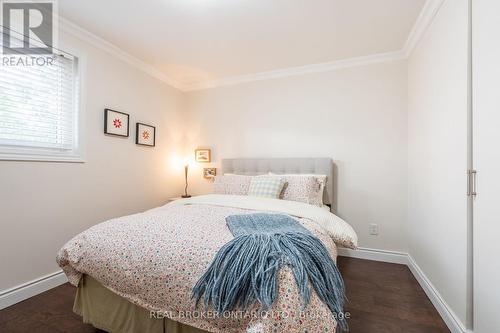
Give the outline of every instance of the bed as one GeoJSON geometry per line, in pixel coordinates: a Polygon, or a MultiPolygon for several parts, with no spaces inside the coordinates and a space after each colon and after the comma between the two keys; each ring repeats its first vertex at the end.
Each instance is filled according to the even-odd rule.
{"type": "MultiPolygon", "coordinates": [[[[191,294],[193,286],[209,265],[218,249],[233,238],[225,223],[225,218],[230,215],[260,212],[286,214],[295,218],[325,245],[332,258],[337,258],[336,245],[355,248],[357,240],[355,233],[347,223],[324,209],[309,204],[276,199],[255,198],[238,195],[218,195],[214,194],[179,200],[145,212],[110,220],[95,226],[74,237],[58,252],[57,261],[72,284],[78,287],[73,310],[83,317],[83,321],[108,332],[192,333],[201,332],[304,332],[335,332],[336,323],[328,309],[313,292],[308,308],[303,308],[294,278],[286,266],[279,271],[279,293],[272,309],[263,315],[256,310],[243,313],[216,314],[196,306],[191,294]]],[[[301,158],[297,159],[222,159],[222,174],[250,175],[275,174],[315,174],[328,176],[323,195],[323,203],[331,205],[333,198],[333,164],[330,158],[301,158]]]]}

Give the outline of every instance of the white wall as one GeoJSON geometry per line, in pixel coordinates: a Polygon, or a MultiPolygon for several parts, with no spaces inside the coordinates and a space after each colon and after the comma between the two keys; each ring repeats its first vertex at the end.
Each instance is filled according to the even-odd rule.
{"type": "Polygon", "coordinates": [[[467,222],[466,178],[467,162],[467,20],[467,0],[454,0],[445,2],[408,61],[408,163],[409,190],[408,199],[408,223],[409,253],[420,267],[462,323],[466,322],[467,222]]]}
{"type": "Polygon", "coordinates": [[[76,234],[103,220],[148,209],[166,202],[167,198],[180,194],[182,177],[180,171],[172,168],[169,161],[182,143],[182,111],[184,100],[182,94],[141,71],[130,66],[102,51],[69,36],[61,35],[61,48],[75,49],[86,56],[87,67],[85,75],[86,84],[85,107],[86,121],[84,129],[86,140],[87,162],[81,164],[37,162],[0,161],[0,209],[1,215],[0,228],[0,291],[58,270],[55,260],[56,253],[63,244],[76,234]],[[106,106],[130,114],[130,137],[126,139],[103,135],[103,111],[106,106]],[[149,148],[135,145],[135,121],[157,125],[157,147],[149,148]]]}
{"type": "MultiPolygon", "coordinates": [[[[333,71],[262,81],[187,93],[189,122],[188,139],[191,143],[189,150],[199,145],[213,148],[214,166],[219,166],[221,158],[254,157],[330,157],[334,159],[337,170],[336,189],[336,212],[356,229],[360,239],[360,246],[382,249],[406,251],[406,238],[405,221],[406,217],[407,171],[407,88],[406,61],[397,61],[333,71]],[[380,235],[371,237],[368,233],[368,223],[379,223],[380,235]]],[[[198,169],[193,175],[191,188],[193,193],[203,193],[211,191],[210,182],[201,180],[198,169]]]]}

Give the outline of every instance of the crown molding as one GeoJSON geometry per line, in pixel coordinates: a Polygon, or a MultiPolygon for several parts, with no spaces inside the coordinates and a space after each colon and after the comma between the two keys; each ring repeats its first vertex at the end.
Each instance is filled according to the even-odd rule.
{"type": "Polygon", "coordinates": [[[66,19],[59,17],[59,24],[62,31],[80,39],[110,54],[177,89],[183,92],[201,90],[250,82],[323,72],[339,70],[341,69],[399,60],[404,60],[408,58],[436,16],[443,4],[447,0],[427,0],[424,5],[405,43],[404,47],[400,50],[391,52],[351,58],[329,62],[293,67],[257,73],[223,78],[186,84],[176,81],[151,65],[133,56],[111,43],[66,19]]]}
{"type": "Polygon", "coordinates": [[[402,49],[397,51],[352,58],[324,63],[301,66],[269,71],[260,73],[237,76],[214,80],[184,85],[184,91],[194,91],[255,81],[313,73],[337,70],[345,68],[360,66],[390,61],[403,60],[408,58],[421,38],[436,16],[443,4],[447,0],[427,0],[418,16],[402,49]]]}
{"type": "Polygon", "coordinates": [[[402,50],[404,53],[407,59],[411,54],[429,26],[430,26],[443,4],[446,0],[427,0],[424,5],[408,37],[402,50]]]}
{"type": "Polygon", "coordinates": [[[292,76],[330,71],[372,64],[405,59],[405,54],[401,51],[384,53],[352,58],[329,62],[300,66],[245,75],[231,77],[215,80],[196,83],[184,86],[185,91],[191,91],[200,90],[249,82],[265,80],[292,76]]]}
{"type": "Polygon", "coordinates": [[[121,49],[117,46],[98,36],[70,21],[62,17],[59,17],[59,24],[61,31],[71,35],[88,43],[131,65],[144,72],[179,90],[184,91],[184,85],[172,79],[151,65],[135,57],[121,49]]]}

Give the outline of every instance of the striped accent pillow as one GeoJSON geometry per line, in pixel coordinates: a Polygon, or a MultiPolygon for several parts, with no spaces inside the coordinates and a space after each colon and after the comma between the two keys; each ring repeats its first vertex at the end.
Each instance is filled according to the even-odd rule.
{"type": "Polygon", "coordinates": [[[253,177],[250,183],[248,194],[249,196],[253,196],[267,198],[274,198],[279,199],[285,183],[284,179],[277,177],[266,177],[260,176],[258,177],[253,177]]]}

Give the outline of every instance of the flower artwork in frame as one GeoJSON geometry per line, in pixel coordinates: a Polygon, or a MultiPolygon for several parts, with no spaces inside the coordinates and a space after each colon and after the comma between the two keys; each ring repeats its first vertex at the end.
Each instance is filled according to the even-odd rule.
{"type": "Polygon", "coordinates": [[[129,137],[129,114],[109,109],[104,109],[104,133],[106,134],[125,137],[129,137]]]}
{"type": "Polygon", "coordinates": [[[155,147],[155,127],[153,126],[141,123],[136,123],[136,144],[139,145],[155,147]]]}

